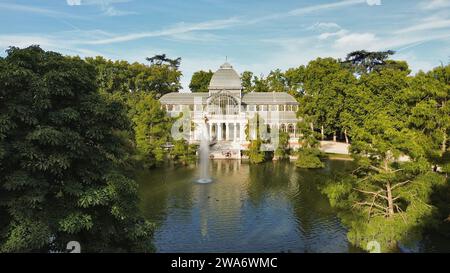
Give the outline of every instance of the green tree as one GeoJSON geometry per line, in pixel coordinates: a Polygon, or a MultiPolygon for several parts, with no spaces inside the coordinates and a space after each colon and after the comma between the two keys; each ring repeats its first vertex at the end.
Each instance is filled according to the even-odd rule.
{"type": "Polygon", "coordinates": [[[94,58],[86,58],[86,62],[94,65],[97,71],[97,80],[100,90],[107,93],[111,93],[120,92],[125,94],[139,92],[154,93],[157,98],[167,93],[176,92],[181,88],[180,79],[182,74],[178,69],[180,59],[163,61],[158,59],[151,61],[151,65],[147,65],[135,62],[131,64],[126,61],[111,61],[98,56],[94,58]]]}
{"type": "Polygon", "coordinates": [[[9,48],[6,58],[0,58],[0,174],[0,211],[2,227],[0,231],[0,252],[63,251],[68,241],[76,240],[80,242],[84,251],[150,251],[151,247],[152,226],[141,218],[137,205],[137,184],[122,170],[127,149],[120,132],[127,130],[129,125],[123,105],[104,97],[97,92],[95,68],[78,58],[65,57],[53,52],[45,52],[36,45],[25,49],[9,48]]]}
{"type": "Polygon", "coordinates": [[[358,167],[350,176],[325,186],[324,191],[329,197],[332,205],[342,209],[340,216],[343,221],[350,229],[348,236],[351,242],[365,248],[368,241],[375,240],[381,243],[382,250],[387,251],[395,250],[398,242],[407,243],[411,239],[419,237],[424,227],[428,224],[435,213],[436,208],[431,205],[430,196],[435,187],[443,184],[445,180],[440,176],[430,172],[431,166],[427,159],[427,147],[422,144],[426,142],[426,134],[409,128],[409,120],[410,80],[407,75],[410,72],[391,68],[386,68],[381,70],[361,76],[356,96],[359,97],[359,104],[353,104],[362,109],[361,116],[354,119],[350,127],[352,139],[351,152],[357,163],[358,167]],[[408,162],[399,161],[402,156],[407,158],[408,162]]]}
{"type": "Polygon", "coordinates": [[[156,100],[152,94],[138,93],[130,96],[127,102],[129,106],[129,117],[133,122],[135,141],[140,159],[147,168],[161,165],[164,162],[167,152],[163,146],[171,140],[170,132],[173,121],[161,107],[161,105],[157,99],[156,100]]]}
{"type": "Polygon", "coordinates": [[[298,152],[298,157],[296,163],[295,163],[297,167],[302,168],[308,169],[323,168],[324,164],[321,159],[322,158],[324,157],[323,153],[318,149],[313,148],[301,147],[298,152]]]}
{"type": "Polygon", "coordinates": [[[262,142],[260,138],[259,138],[255,140],[251,140],[248,149],[247,153],[249,158],[250,163],[255,164],[261,163],[265,161],[265,154],[261,149],[262,142]]]}
{"type": "Polygon", "coordinates": [[[184,165],[188,165],[192,163],[194,163],[197,158],[196,153],[197,149],[197,145],[189,144],[186,140],[182,139],[181,140],[177,140],[174,142],[174,146],[172,150],[171,151],[171,157],[175,164],[184,165]]]}
{"type": "Polygon", "coordinates": [[[270,72],[266,79],[267,84],[268,88],[268,91],[273,92],[287,92],[287,88],[285,83],[286,81],[284,74],[285,73],[282,73],[280,69],[277,69],[270,72]]]}
{"type": "MultiPolygon", "coordinates": [[[[428,73],[419,72],[413,79],[409,89],[409,104],[411,108],[411,113],[409,116],[409,126],[419,134],[423,135],[421,145],[425,148],[428,161],[433,165],[433,171],[444,173],[447,178],[450,171],[450,151],[449,144],[450,104],[448,103],[450,94],[450,65],[437,67],[428,73]]],[[[447,182],[447,186],[435,190],[433,203],[439,208],[439,220],[446,219],[446,230],[444,225],[440,226],[437,230],[447,235],[450,228],[450,188],[447,182]]]]}
{"type": "Polygon", "coordinates": [[[245,93],[249,93],[253,91],[252,78],[253,80],[253,73],[249,71],[245,71],[241,74],[241,78],[243,90],[242,92],[245,93]]]}
{"type": "Polygon", "coordinates": [[[409,115],[409,122],[411,127],[423,133],[426,137],[422,145],[427,148],[427,158],[434,166],[435,171],[439,165],[443,172],[450,173],[449,151],[450,115],[450,105],[448,102],[450,95],[450,64],[445,67],[439,67],[426,74],[422,72],[418,73],[413,79],[409,89],[409,104],[411,108],[411,115],[409,115]]]}
{"type": "Polygon", "coordinates": [[[288,133],[281,130],[280,130],[278,135],[279,139],[278,147],[276,147],[275,154],[279,159],[284,159],[288,158],[290,153],[289,140],[290,137],[288,133]]]}
{"type": "Polygon", "coordinates": [[[326,135],[332,135],[335,141],[338,134],[343,132],[343,122],[341,119],[341,114],[344,110],[346,103],[346,97],[347,93],[356,83],[356,78],[348,70],[343,68],[337,60],[330,58],[318,58],[307,65],[304,74],[303,95],[299,99],[299,116],[308,119],[313,126],[314,129],[318,128],[321,132],[321,138],[324,139],[326,135]]]}
{"type": "Polygon", "coordinates": [[[191,81],[189,85],[190,90],[193,92],[208,92],[209,90],[208,91],[209,84],[213,75],[213,73],[210,69],[208,72],[206,72],[202,70],[195,72],[192,76],[191,81]]]}
{"type": "Polygon", "coordinates": [[[254,76],[253,79],[253,86],[252,91],[255,92],[269,92],[269,86],[267,81],[262,74],[260,77],[254,76]]]}
{"type": "Polygon", "coordinates": [[[306,119],[297,124],[298,131],[300,135],[299,142],[301,146],[297,152],[298,157],[296,162],[296,166],[300,168],[305,168],[309,169],[318,168],[322,168],[325,166],[323,162],[324,157],[325,157],[324,153],[320,151],[320,144],[318,140],[317,141],[318,134],[312,130],[312,129],[306,119]]]}
{"type": "Polygon", "coordinates": [[[305,65],[304,67],[303,65],[296,68],[291,68],[285,71],[284,74],[285,82],[288,93],[292,95],[297,98],[303,94],[304,90],[305,70],[305,65]]]}
{"type": "MultiPolygon", "coordinates": [[[[355,51],[348,54],[343,64],[348,67],[352,68],[353,71],[358,74],[363,74],[378,70],[385,66],[390,55],[393,55],[395,52],[391,50],[386,51],[370,52],[363,50],[358,50],[360,51],[355,51]]],[[[390,63],[391,65],[394,63],[390,63]]]]}
{"type": "Polygon", "coordinates": [[[179,57],[175,59],[171,59],[166,56],[166,54],[162,54],[158,55],[158,54],[151,57],[147,57],[146,60],[150,62],[153,65],[161,66],[164,65],[168,65],[173,68],[176,69],[178,69],[181,63],[181,58],[179,57]]]}
{"type": "Polygon", "coordinates": [[[245,128],[246,139],[251,142],[250,143],[247,151],[244,152],[249,158],[250,163],[255,164],[261,163],[265,161],[266,159],[266,155],[264,151],[262,151],[261,147],[263,143],[262,139],[261,138],[259,127],[260,127],[260,123],[264,122],[258,114],[256,114],[253,118],[249,120],[245,128]],[[255,128],[251,128],[256,131],[256,138],[252,140],[250,124],[254,124],[255,128]]]}

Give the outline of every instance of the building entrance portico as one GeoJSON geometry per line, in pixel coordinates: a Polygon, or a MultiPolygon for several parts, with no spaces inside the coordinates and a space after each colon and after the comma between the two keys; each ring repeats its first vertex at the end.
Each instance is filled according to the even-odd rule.
{"type": "Polygon", "coordinates": [[[216,122],[212,121],[207,123],[209,137],[210,141],[238,141],[243,139],[245,138],[241,135],[241,131],[240,129],[242,125],[238,122],[226,122],[220,121],[216,122]]]}

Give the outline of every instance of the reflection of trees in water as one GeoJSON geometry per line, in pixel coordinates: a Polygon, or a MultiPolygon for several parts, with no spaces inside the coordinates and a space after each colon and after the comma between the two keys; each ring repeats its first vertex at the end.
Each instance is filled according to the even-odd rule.
{"type": "MultiPolygon", "coordinates": [[[[291,202],[296,220],[298,224],[298,230],[304,240],[304,250],[308,252],[321,251],[314,248],[314,245],[319,245],[325,246],[330,245],[328,232],[333,232],[338,228],[339,222],[335,216],[336,212],[331,207],[326,197],[320,192],[319,185],[332,181],[334,176],[338,173],[342,174],[348,171],[349,166],[349,162],[339,162],[329,161],[324,169],[310,170],[302,169],[298,169],[293,176],[293,180],[295,179],[298,185],[298,190],[295,195],[291,195],[291,202]],[[309,245],[310,241],[315,244],[309,245]],[[336,221],[331,220],[336,218],[336,221]],[[324,241],[319,243],[322,239],[324,241]]],[[[328,251],[332,251],[330,248],[328,251]]]]}
{"type": "Polygon", "coordinates": [[[166,168],[154,169],[140,173],[137,179],[139,183],[139,193],[141,201],[141,208],[146,218],[159,224],[165,220],[169,208],[182,208],[187,211],[191,209],[193,204],[192,191],[192,182],[187,180],[191,177],[194,170],[186,167],[168,167],[166,168]],[[179,183],[184,180],[187,183],[179,183]]]}
{"type": "Polygon", "coordinates": [[[315,223],[320,222],[321,218],[326,219],[333,213],[326,198],[320,192],[317,185],[324,179],[329,179],[329,173],[325,170],[308,170],[302,169],[296,171],[295,177],[297,181],[299,190],[296,195],[291,197],[293,207],[297,222],[300,226],[300,232],[307,236],[311,231],[315,223]]]}
{"type": "Polygon", "coordinates": [[[290,178],[292,174],[293,170],[292,166],[289,163],[279,162],[276,163],[268,162],[255,165],[251,164],[248,165],[249,173],[248,177],[247,190],[249,199],[254,206],[259,206],[266,195],[269,194],[279,192],[286,191],[287,186],[290,182],[290,178]]]}

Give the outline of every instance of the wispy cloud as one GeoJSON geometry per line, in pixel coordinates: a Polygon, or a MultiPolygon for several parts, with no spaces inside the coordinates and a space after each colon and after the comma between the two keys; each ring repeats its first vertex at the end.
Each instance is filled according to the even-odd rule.
{"type": "Polygon", "coordinates": [[[419,23],[406,28],[400,30],[395,33],[403,33],[420,31],[429,30],[434,30],[439,29],[450,28],[450,19],[434,19],[430,20],[425,20],[419,23]]]}
{"type": "Polygon", "coordinates": [[[241,21],[236,18],[227,18],[229,19],[207,21],[198,23],[192,23],[188,24],[183,22],[171,27],[164,29],[155,31],[135,33],[120,35],[114,37],[103,39],[94,40],[86,41],[85,44],[98,45],[103,44],[107,44],[130,41],[144,38],[157,37],[167,36],[176,37],[176,35],[180,35],[196,31],[213,30],[223,29],[237,24],[241,21]]]}
{"type": "Polygon", "coordinates": [[[428,10],[433,10],[445,8],[450,8],[450,1],[448,0],[425,0],[419,4],[419,8],[420,8],[428,10]]]}
{"type": "Polygon", "coordinates": [[[324,31],[331,30],[341,29],[341,28],[337,23],[331,22],[318,22],[320,23],[316,23],[307,29],[312,30],[324,31]]]}
{"type": "Polygon", "coordinates": [[[5,49],[10,46],[14,46],[22,48],[27,47],[31,45],[38,45],[47,50],[50,50],[60,52],[67,54],[74,54],[84,56],[93,56],[102,55],[100,52],[90,49],[85,48],[77,44],[73,41],[64,36],[59,36],[32,34],[20,34],[16,35],[0,35],[0,49],[5,49]]]}
{"type": "MultiPolygon", "coordinates": [[[[183,37],[187,37],[187,33],[200,31],[224,29],[238,26],[256,24],[264,21],[273,20],[315,12],[333,9],[340,8],[363,3],[367,4],[367,0],[345,0],[327,4],[313,5],[295,9],[282,13],[272,14],[267,16],[263,16],[251,19],[239,17],[235,17],[224,19],[207,21],[198,23],[187,23],[183,22],[171,27],[160,30],[119,35],[106,39],[102,39],[86,41],[86,44],[96,45],[117,43],[131,41],[145,38],[169,36],[176,39],[183,39],[183,37]]],[[[336,24],[332,23],[318,23],[317,27],[325,28],[340,27],[336,24]]],[[[91,1],[97,3],[103,1],[99,0],[79,0],[81,4],[85,1],[91,1]]],[[[109,0],[109,3],[123,1],[128,1],[126,0],[109,0]]],[[[66,0],[69,1],[79,1],[77,0],[66,0]]]]}
{"type": "Polygon", "coordinates": [[[280,19],[290,17],[303,15],[315,12],[327,11],[328,10],[340,8],[347,7],[360,4],[368,4],[367,0],[342,0],[344,1],[339,1],[331,3],[314,5],[307,6],[298,8],[285,12],[272,14],[255,18],[247,21],[247,23],[252,24],[258,23],[270,20],[280,19]]]}
{"type": "Polygon", "coordinates": [[[343,0],[345,1],[341,1],[332,3],[322,4],[304,7],[292,10],[286,14],[289,16],[297,16],[306,14],[314,12],[322,11],[339,8],[355,5],[360,4],[368,4],[367,0],[343,0]]]}
{"type": "Polygon", "coordinates": [[[126,3],[131,1],[133,0],[66,0],[66,1],[69,6],[73,6],[90,5],[99,7],[104,15],[111,16],[121,16],[125,15],[136,14],[136,13],[137,12],[120,10],[115,7],[114,4],[122,3],[126,3]]]}
{"type": "Polygon", "coordinates": [[[17,12],[21,12],[37,14],[53,17],[75,18],[82,18],[82,17],[71,14],[53,10],[44,8],[37,7],[29,5],[25,5],[9,3],[0,3],[0,9],[13,11],[17,12]]]}

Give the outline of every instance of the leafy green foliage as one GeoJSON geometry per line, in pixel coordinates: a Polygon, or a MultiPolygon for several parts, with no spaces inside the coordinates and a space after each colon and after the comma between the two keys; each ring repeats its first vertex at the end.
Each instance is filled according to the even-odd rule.
{"type": "Polygon", "coordinates": [[[154,60],[150,66],[136,62],[131,64],[126,61],[113,61],[104,59],[103,57],[98,56],[94,58],[86,58],[86,62],[95,66],[97,73],[97,82],[101,91],[108,93],[120,92],[125,94],[132,92],[153,92],[159,97],[170,92],[177,92],[181,87],[179,80],[182,74],[178,69],[179,60],[160,61],[154,60]]]}
{"type": "Polygon", "coordinates": [[[249,71],[245,71],[241,74],[241,78],[243,90],[242,92],[244,93],[248,93],[253,91],[252,81],[253,75],[253,73],[249,71]]]}
{"type": "Polygon", "coordinates": [[[431,197],[436,188],[445,184],[445,178],[432,171],[432,164],[437,164],[444,153],[442,149],[446,142],[445,110],[444,109],[446,94],[444,85],[422,73],[413,78],[408,77],[409,70],[385,66],[362,75],[347,97],[348,104],[341,115],[352,139],[351,152],[359,166],[350,177],[341,179],[324,187],[324,192],[329,196],[331,204],[340,209],[340,217],[349,229],[348,238],[355,244],[365,248],[368,241],[377,240],[385,251],[394,251],[399,243],[406,244],[410,241],[419,238],[424,228],[434,226],[437,208],[432,205],[431,197]],[[401,157],[406,157],[407,162],[400,162],[401,157]]]}
{"type": "Polygon", "coordinates": [[[275,151],[275,156],[276,156],[280,159],[284,159],[288,158],[290,153],[289,140],[290,137],[288,133],[280,130],[279,135],[279,141],[278,146],[275,151]]]}
{"type": "Polygon", "coordinates": [[[316,139],[320,136],[311,129],[312,125],[308,125],[307,119],[303,119],[302,121],[297,124],[298,131],[300,135],[299,142],[302,147],[298,149],[297,154],[298,157],[296,163],[295,163],[297,167],[302,168],[312,169],[317,168],[323,168],[324,166],[323,159],[325,158],[325,154],[320,151],[320,142],[316,139]]]}
{"type": "Polygon", "coordinates": [[[303,73],[303,95],[299,99],[299,115],[307,120],[312,124],[314,129],[320,128],[323,134],[322,139],[327,135],[332,135],[336,136],[339,132],[343,131],[343,120],[341,116],[346,105],[346,94],[356,82],[356,78],[346,69],[344,69],[338,61],[331,58],[322,59],[318,58],[308,64],[303,73]]]}
{"type": "Polygon", "coordinates": [[[261,146],[262,142],[261,139],[257,138],[259,139],[253,140],[251,141],[247,151],[246,151],[249,157],[249,159],[250,163],[255,164],[261,163],[265,161],[265,154],[262,150],[261,152],[261,146]]]}
{"type": "Polygon", "coordinates": [[[175,164],[186,165],[193,163],[194,163],[197,158],[196,153],[197,149],[197,145],[189,144],[188,144],[186,140],[182,139],[183,140],[178,140],[174,142],[174,146],[171,152],[171,156],[173,161],[175,164]]]}
{"type": "MultiPolygon", "coordinates": [[[[435,217],[437,211],[435,206],[429,205],[432,192],[436,187],[441,186],[445,183],[445,179],[441,176],[435,173],[427,172],[416,177],[409,183],[405,186],[396,188],[395,192],[402,200],[403,212],[394,214],[392,217],[385,217],[377,207],[377,202],[370,206],[366,206],[362,207],[357,204],[360,200],[362,193],[354,190],[355,187],[362,188],[361,183],[355,175],[338,181],[330,181],[322,187],[322,191],[329,197],[331,205],[339,209],[339,216],[344,224],[349,227],[348,239],[354,244],[365,249],[369,241],[375,240],[380,243],[382,252],[397,251],[397,244],[400,243],[407,245],[421,238],[422,231],[426,227],[439,224],[435,217]]],[[[368,201],[372,204],[373,197],[368,201]]]]}
{"type": "Polygon", "coordinates": [[[0,251],[9,252],[48,251],[63,251],[68,241],[77,240],[82,244],[84,251],[151,251],[152,225],[141,218],[137,205],[137,184],[123,171],[127,154],[126,141],[121,133],[130,128],[123,104],[97,93],[96,72],[93,66],[78,58],[65,57],[53,52],[46,52],[35,45],[24,49],[10,48],[5,58],[0,58],[0,177],[0,212],[2,227],[0,231],[0,251]]]}
{"type": "Polygon", "coordinates": [[[258,164],[266,161],[266,152],[262,151],[261,147],[263,143],[260,132],[259,128],[260,124],[264,124],[264,122],[260,115],[256,114],[252,119],[248,121],[245,130],[246,138],[250,143],[248,149],[243,153],[249,157],[249,162],[253,164],[258,164]],[[256,130],[256,136],[255,140],[251,135],[250,126],[251,122],[256,127],[251,130],[256,130]]]}
{"type": "Polygon", "coordinates": [[[201,70],[196,72],[192,75],[191,81],[189,85],[191,92],[206,92],[210,91],[208,89],[210,81],[214,73],[210,70],[207,72],[201,70]]]}
{"type": "Polygon", "coordinates": [[[162,108],[158,100],[151,94],[141,93],[130,95],[130,96],[127,102],[129,106],[129,116],[133,123],[134,132],[136,147],[138,151],[139,159],[144,163],[145,167],[152,167],[160,165],[164,162],[167,152],[163,146],[171,140],[170,131],[173,121],[162,108]]]}
{"type": "Polygon", "coordinates": [[[298,150],[297,155],[298,153],[298,158],[296,162],[296,166],[300,168],[312,169],[317,168],[323,168],[324,164],[321,160],[324,156],[324,155],[319,149],[315,148],[309,148],[303,147],[298,150]]]}
{"type": "Polygon", "coordinates": [[[388,58],[396,52],[391,50],[379,52],[370,52],[363,50],[358,50],[360,51],[355,51],[348,54],[345,61],[343,63],[348,66],[352,68],[356,73],[361,74],[370,73],[370,72],[379,70],[385,66],[388,58]]]}

